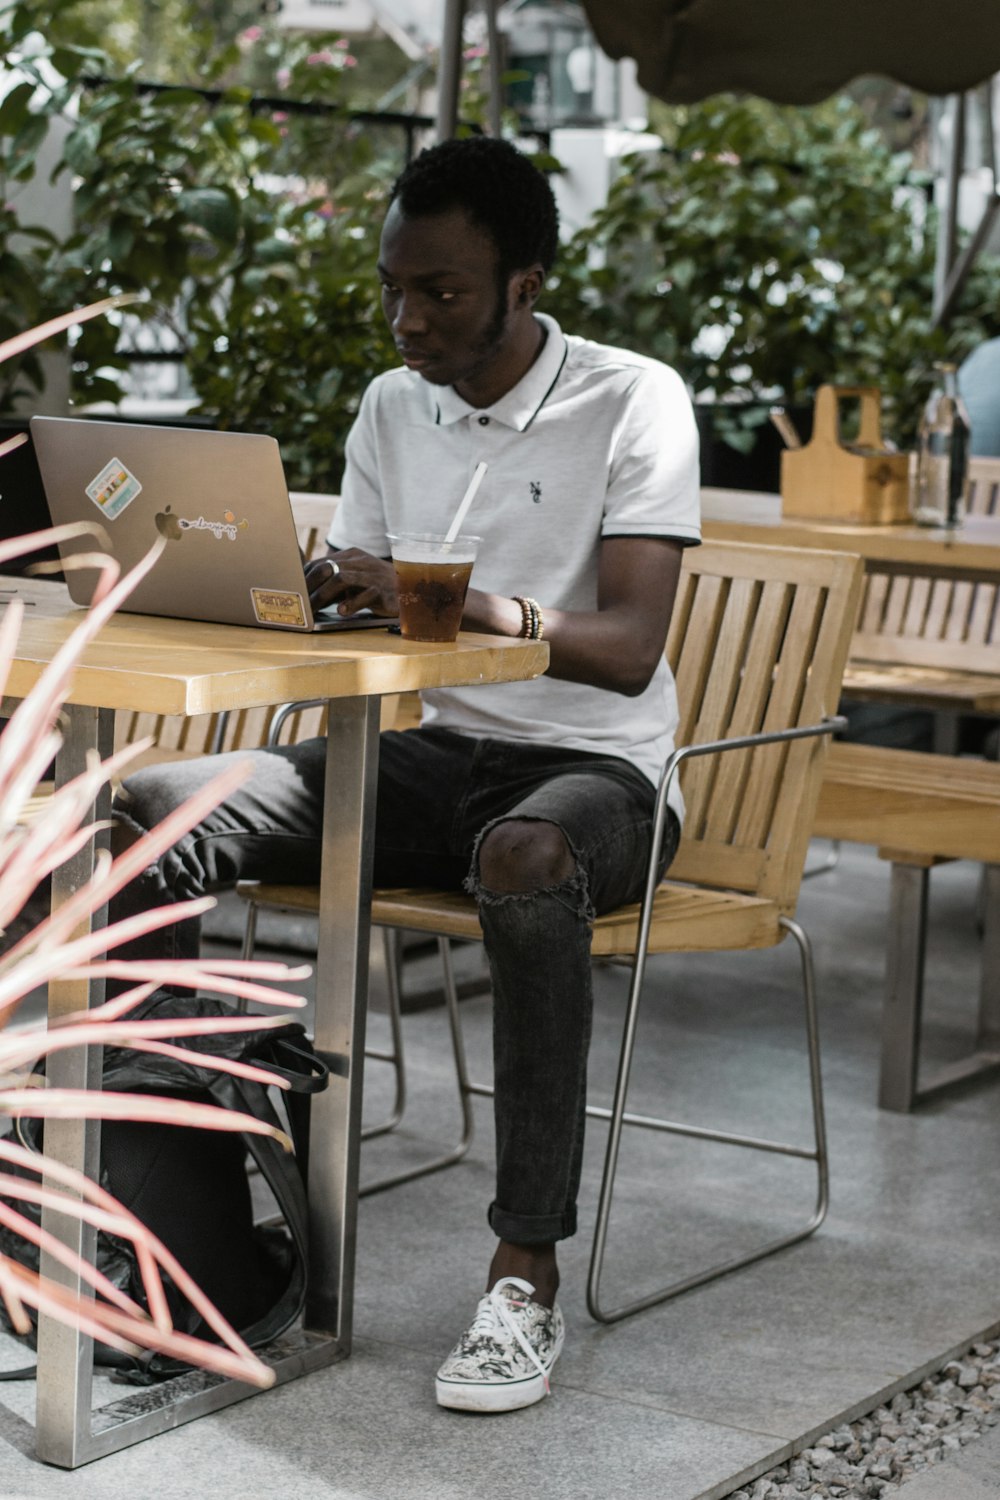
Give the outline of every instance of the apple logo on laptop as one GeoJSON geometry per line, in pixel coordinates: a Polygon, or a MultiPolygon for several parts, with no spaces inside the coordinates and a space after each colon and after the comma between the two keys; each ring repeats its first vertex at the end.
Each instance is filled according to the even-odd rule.
{"type": "Polygon", "coordinates": [[[164,511],[155,515],[155,522],[158,532],[168,539],[177,540],[181,538],[182,532],[178,517],[172,513],[169,504],[164,511]]]}

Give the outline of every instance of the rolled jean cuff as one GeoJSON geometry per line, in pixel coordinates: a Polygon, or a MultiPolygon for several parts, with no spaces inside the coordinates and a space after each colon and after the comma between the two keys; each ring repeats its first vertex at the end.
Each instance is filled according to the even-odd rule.
{"type": "Polygon", "coordinates": [[[498,1238],[510,1244],[527,1245],[548,1244],[574,1236],[578,1227],[575,1203],[563,1213],[540,1216],[520,1215],[507,1212],[494,1201],[487,1212],[490,1226],[498,1238]]]}

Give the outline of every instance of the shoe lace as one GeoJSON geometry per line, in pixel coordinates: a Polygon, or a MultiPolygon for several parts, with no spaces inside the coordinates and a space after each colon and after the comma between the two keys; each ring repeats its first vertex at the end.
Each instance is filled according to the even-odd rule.
{"type": "Polygon", "coordinates": [[[532,1285],[516,1277],[504,1277],[497,1282],[482,1302],[470,1330],[470,1334],[488,1337],[504,1331],[512,1337],[543,1378],[546,1394],[550,1391],[549,1376],[543,1364],[511,1314],[511,1309],[524,1309],[534,1289],[532,1285]],[[503,1288],[512,1286],[525,1295],[522,1299],[504,1295],[503,1288]]]}

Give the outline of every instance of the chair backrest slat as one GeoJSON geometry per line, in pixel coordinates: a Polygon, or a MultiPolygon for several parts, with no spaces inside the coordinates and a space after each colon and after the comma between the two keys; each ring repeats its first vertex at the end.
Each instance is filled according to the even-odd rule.
{"type": "MultiPolygon", "coordinates": [[[[715,602],[715,646],[711,659],[711,670],[701,681],[699,700],[691,702],[693,723],[689,732],[693,743],[717,739],[729,732],[745,666],[748,641],[760,588],[753,580],[735,580],[715,602]]],[[[693,824],[701,830],[717,801],[715,786],[721,768],[717,758],[707,757],[690,762],[687,772],[685,794],[693,824]]]]}
{"type": "MultiPolygon", "coordinates": [[[[762,712],[769,699],[770,687],[787,627],[791,598],[789,589],[777,580],[762,585],[754,584],[754,613],[743,622],[741,648],[743,657],[729,722],[721,732],[732,737],[757,733],[763,728],[762,712]]],[[[745,806],[754,763],[750,756],[727,755],[720,757],[706,757],[700,764],[712,763],[716,768],[714,792],[703,823],[703,837],[738,844],[744,842],[738,827],[741,809],[745,806]]]]}
{"type": "MultiPolygon", "coordinates": [[[[822,591],[804,584],[796,589],[778,659],[775,665],[760,727],[765,732],[780,730],[801,722],[801,711],[813,652],[825,602],[822,591]]],[[[791,752],[789,744],[777,744],[753,750],[748,757],[750,767],[735,833],[736,844],[769,851],[778,800],[785,781],[785,768],[791,752]]]]}
{"type": "Polygon", "coordinates": [[[864,583],[861,606],[859,612],[858,631],[875,634],[880,630],[886,606],[890,579],[889,575],[881,573],[867,575],[864,583]]]}
{"type": "MultiPolygon", "coordinates": [[[[813,723],[835,712],[861,585],[861,561],[844,554],[722,543],[688,551],[666,650],[677,679],[682,715],[679,743],[694,743],[813,723]]],[[[794,909],[818,792],[826,741],[821,738],[686,760],[681,774],[688,811],[684,835],[669,878],[767,896],[788,912],[794,909]]]]}
{"type": "Polygon", "coordinates": [[[933,597],[930,579],[925,576],[911,579],[898,579],[897,583],[905,584],[901,634],[919,636],[924,633],[925,625],[934,620],[933,629],[942,629],[949,614],[950,597],[943,594],[933,597]]]}
{"type": "Polygon", "coordinates": [[[973,456],[970,460],[969,469],[969,490],[968,509],[970,514],[979,515],[1000,515],[1000,457],[973,456]]]}
{"type": "Polygon", "coordinates": [[[917,578],[872,572],[866,577],[858,627],[852,645],[851,658],[858,661],[889,662],[973,672],[1000,672],[1000,590],[996,584],[923,577],[917,578]]]}
{"type": "MultiPolygon", "coordinates": [[[[852,646],[852,658],[863,661],[886,662],[972,672],[1000,671],[1000,590],[996,584],[930,577],[914,577],[871,571],[866,578],[856,637],[852,646]]],[[[970,462],[970,515],[1000,515],[1000,459],[974,458],[970,462]]]]}

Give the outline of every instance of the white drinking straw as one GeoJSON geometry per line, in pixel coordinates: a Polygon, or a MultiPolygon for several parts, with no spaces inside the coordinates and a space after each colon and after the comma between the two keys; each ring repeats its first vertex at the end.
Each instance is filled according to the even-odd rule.
{"type": "Polygon", "coordinates": [[[444,539],[445,546],[452,544],[458,536],[462,525],[474,499],[488,466],[486,462],[479,462],[444,539]]]}

